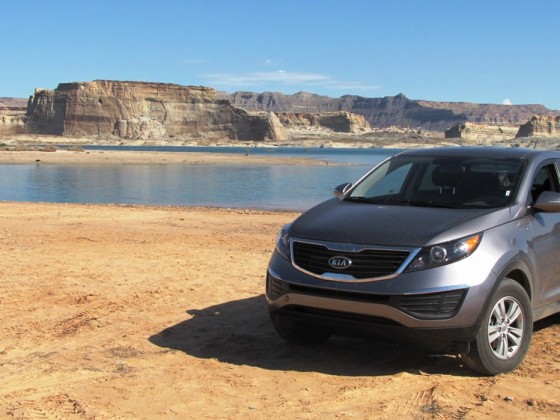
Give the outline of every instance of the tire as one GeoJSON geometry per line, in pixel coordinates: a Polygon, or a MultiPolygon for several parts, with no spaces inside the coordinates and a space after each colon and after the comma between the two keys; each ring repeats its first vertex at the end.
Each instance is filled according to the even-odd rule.
{"type": "Polygon", "coordinates": [[[532,307],[528,296],[522,285],[506,277],[500,284],[491,299],[482,323],[474,341],[470,343],[468,352],[461,353],[461,357],[468,368],[485,375],[495,375],[511,371],[518,367],[524,359],[530,344],[533,328],[532,307]]]}
{"type": "Polygon", "coordinates": [[[290,343],[300,345],[314,346],[322,344],[332,335],[328,332],[317,329],[295,327],[291,322],[283,320],[281,316],[272,312],[270,312],[271,323],[278,334],[284,339],[290,343]]]}

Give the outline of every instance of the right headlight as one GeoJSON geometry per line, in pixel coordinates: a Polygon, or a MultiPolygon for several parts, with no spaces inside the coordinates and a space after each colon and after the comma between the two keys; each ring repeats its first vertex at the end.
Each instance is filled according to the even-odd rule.
{"type": "Polygon", "coordinates": [[[288,230],[291,224],[287,224],[279,231],[276,237],[276,249],[279,254],[286,259],[289,260],[291,259],[290,250],[290,238],[288,234],[288,230]]]}
{"type": "Polygon", "coordinates": [[[469,256],[477,249],[482,237],[482,233],[473,235],[456,240],[422,248],[414,260],[408,266],[404,271],[413,271],[433,268],[452,263],[469,256]]]}

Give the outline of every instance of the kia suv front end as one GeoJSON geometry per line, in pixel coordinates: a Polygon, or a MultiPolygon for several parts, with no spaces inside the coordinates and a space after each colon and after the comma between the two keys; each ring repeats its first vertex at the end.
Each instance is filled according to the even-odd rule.
{"type": "Polygon", "coordinates": [[[491,375],[512,370],[521,363],[529,347],[533,322],[560,310],[560,270],[556,264],[560,256],[560,233],[555,227],[560,221],[559,153],[519,149],[481,148],[441,148],[405,151],[381,163],[353,185],[344,183],[335,190],[335,197],[310,209],[279,232],[267,272],[266,293],[272,325],[283,338],[298,344],[319,344],[333,334],[362,335],[413,340],[438,351],[457,351],[470,369],[491,375]]]}

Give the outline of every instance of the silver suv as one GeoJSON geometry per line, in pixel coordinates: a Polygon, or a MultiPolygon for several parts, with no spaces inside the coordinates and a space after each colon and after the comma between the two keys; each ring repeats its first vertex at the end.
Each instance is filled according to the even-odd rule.
{"type": "Polygon", "coordinates": [[[272,323],[278,333],[288,341],[301,344],[319,344],[333,334],[395,337],[426,344],[434,351],[459,353],[467,366],[483,374],[492,375],[513,370],[521,363],[527,353],[535,321],[560,311],[560,153],[514,148],[465,148],[409,150],[385,160],[354,184],[347,183],[336,188],[335,197],[310,209],[279,232],[267,272],[266,293],[272,323]]]}

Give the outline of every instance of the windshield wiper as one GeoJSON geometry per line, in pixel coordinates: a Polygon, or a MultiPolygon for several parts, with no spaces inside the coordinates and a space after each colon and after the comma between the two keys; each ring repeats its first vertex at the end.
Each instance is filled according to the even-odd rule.
{"type": "Polygon", "coordinates": [[[388,197],[372,197],[354,196],[352,197],[347,197],[346,200],[357,202],[367,203],[374,204],[378,204],[406,206],[416,206],[414,205],[423,206],[428,206],[429,203],[418,201],[417,202],[410,200],[399,199],[388,197]]]}
{"type": "Polygon", "coordinates": [[[390,200],[385,202],[385,204],[394,205],[406,206],[417,207],[423,207],[444,208],[448,208],[452,207],[441,203],[432,202],[428,201],[412,200],[390,200]]]}
{"type": "Polygon", "coordinates": [[[357,197],[347,197],[345,200],[356,202],[374,204],[394,205],[401,206],[423,207],[440,208],[455,208],[456,206],[449,205],[441,203],[426,201],[418,200],[398,199],[371,197],[355,196],[357,197]]]}
{"type": "Polygon", "coordinates": [[[375,197],[354,196],[353,196],[351,197],[347,197],[343,200],[345,201],[349,201],[363,203],[374,203],[378,204],[384,202],[381,200],[379,200],[375,197]]]}

